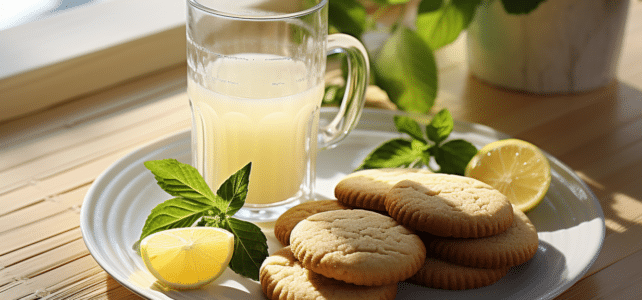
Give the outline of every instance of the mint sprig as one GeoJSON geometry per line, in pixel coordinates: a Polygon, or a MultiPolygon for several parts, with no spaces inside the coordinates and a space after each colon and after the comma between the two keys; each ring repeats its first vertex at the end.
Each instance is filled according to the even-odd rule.
{"type": "Polygon", "coordinates": [[[394,116],[394,122],[398,131],[408,135],[411,139],[403,138],[393,139],[382,144],[369,154],[357,170],[379,168],[391,168],[402,167],[417,168],[426,167],[435,172],[463,175],[467,164],[477,152],[476,147],[467,141],[460,139],[447,140],[454,127],[454,122],[449,111],[444,109],[435,115],[423,130],[418,122],[407,116],[394,116]],[[433,159],[440,169],[434,169],[431,163],[433,159]]]}
{"type": "Polygon", "coordinates": [[[243,167],[224,182],[215,195],[211,190],[197,170],[190,165],[181,163],[174,159],[146,161],[144,164],[154,175],[160,187],[175,198],[167,200],[155,207],[147,218],[140,237],[139,241],[147,236],[160,231],[175,228],[197,226],[205,226],[221,228],[229,231],[235,236],[234,245],[234,251],[229,266],[236,273],[255,280],[259,280],[259,269],[262,263],[268,255],[267,239],[259,227],[252,223],[233,218],[234,214],[243,206],[247,195],[251,162],[243,167]]]}

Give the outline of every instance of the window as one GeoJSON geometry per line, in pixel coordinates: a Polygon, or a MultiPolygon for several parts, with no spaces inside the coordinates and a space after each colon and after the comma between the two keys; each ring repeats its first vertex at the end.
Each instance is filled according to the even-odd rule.
{"type": "MultiPolygon", "coordinates": [[[[185,62],[185,0],[94,0],[99,2],[53,13],[48,17],[0,30],[0,121],[50,106],[65,100],[170,66],[185,62]]],[[[63,0],[62,3],[81,2],[63,0]]]]}
{"type": "Polygon", "coordinates": [[[6,29],[49,17],[55,15],[62,13],[70,9],[90,5],[109,0],[61,0],[23,0],[19,1],[6,1],[0,5],[0,30],[6,29]]]}

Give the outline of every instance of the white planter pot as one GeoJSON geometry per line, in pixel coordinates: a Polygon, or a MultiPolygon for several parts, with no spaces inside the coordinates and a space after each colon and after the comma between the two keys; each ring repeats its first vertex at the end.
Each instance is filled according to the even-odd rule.
{"type": "Polygon", "coordinates": [[[567,93],[587,91],[604,86],[615,79],[617,66],[629,4],[629,0],[547,0],[536,9],[527,15],[508,15],[499,0],[484,0],[468,30],[467,39],[467,51],[469,67],[472,74],[483,81],[508,88],[537,93],[567,93]]]}

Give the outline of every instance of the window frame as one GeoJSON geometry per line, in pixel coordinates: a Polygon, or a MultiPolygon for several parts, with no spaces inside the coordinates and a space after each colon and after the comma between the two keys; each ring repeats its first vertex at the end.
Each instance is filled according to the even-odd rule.
{"type": "Polygon", "coordinates": [[[73,9],[51,17],[0,31],[0,122],[50,107],[62,102],[157,71],[185,63],[185,20],[186,2],[182,0],[155,0],[151,6],[149,1],[137,0],[111,0],[73,9]]]}

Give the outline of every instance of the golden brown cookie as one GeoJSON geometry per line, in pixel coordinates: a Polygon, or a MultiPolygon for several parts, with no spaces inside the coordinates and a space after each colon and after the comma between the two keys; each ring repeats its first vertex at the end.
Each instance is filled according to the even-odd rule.
{"type": "Polygon", "coordinates": [[[514,208],[514,220],[511,227],[504,232],[494,236],[476,239],[434,238],[426,243],[429,252],[444,260],[463,265],[481,268],[496,268],[509,267],[521,264],[531,259],[537,251],[539,241],[536,229],[525,214],[521,210],[514,208]]]}
{"type": "Polygon", "coordinates": [[[405,280],[410,277],[420,269],[425,259],[425,247],[421,239],[410,230],[401,225],[391,218],[375,212],[358,209],[352,210],[339,210],[324,212],[313,215],[302,221],[294,228],[291,234],[291,247],[294,254],[304,267],[324,276],[360,285],[386,285],[405,280]]]}
{"type": "Polygon", "coordinates": [[[489,185],[475,179],[456,175],[438,174],[424,175],[421,182],[406,180],[399,182],[386,194],[385,202],[386,210],[392,218],[412,229],[444,237],[476,238],[494,235],[502,232],[512,225],[513,215],[511,204],[504,195],[489,185]]]}
{"type": "Polygon", "coordinates": [[[426,174],[432,174],[430,170],[420,169],[394,168],[372,169],[358,171],[348,175],[339,182],[335,188],[335,196],[339,201],[353,207],[381,211],[386,211],[384,203],[386,193],[398,182],[407,179],[418,181],[426,174]]]}
{"type": "Polygon", "coordinates": [[[423,266],[416,274],[411,277],[408,281],[427,287],[441,289],[457,290],[478,288],[493,284],[506,275],[509,269],[508,267],[497,269],[477,268],[459,265],[455,264],[431,257],[427,257],[423,266]]]}
{"type": "Polygon", "coordinates": [[[296,259],[288,246],[277,251],[266,259],[263,263],[260,269],[260,281],[263,292],[269,299],[276,300],[289,300],[308,299],[321,300],[325,299],[332,300],[350,299],[359,300],[386,300],[395,298],[397,291],[397,284],[391,284],[380,286],[360,286],[329,278],[323,276],[315,273],[304,268],[296,259]]]}
{"type": "Polygon", "coordinates": [[[289,209],[278,218],[275,223],[274,232],[276,237],[284,247],[290,244],[290,234],[295,225],[309,216],[320,212],[344,209],[351,209],[351,207],[345,205],[335,200],[319,200],[315,201],[304,202],[289,209]]]}

